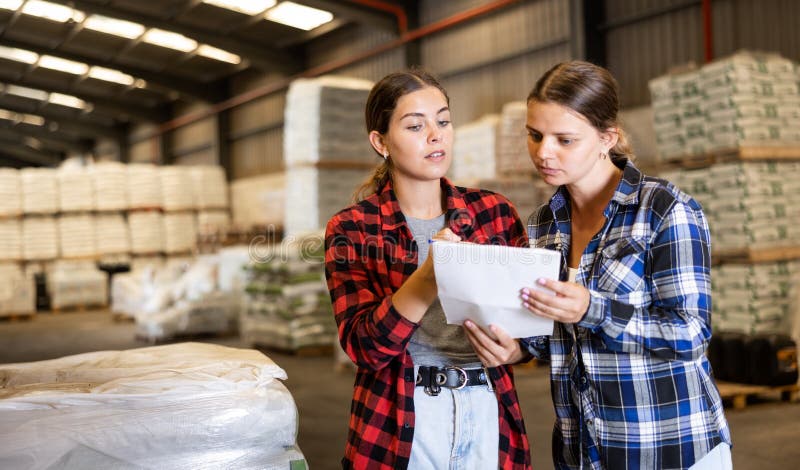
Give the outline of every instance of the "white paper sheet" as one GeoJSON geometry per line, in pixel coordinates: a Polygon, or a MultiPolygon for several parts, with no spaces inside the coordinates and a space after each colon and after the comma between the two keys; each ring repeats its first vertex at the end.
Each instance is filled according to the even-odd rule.
{"type": "Polygon", "coordinates": [[[538,278],[558,279],[560,260],[560,252],[536,248],[527,248],[434,241],[431,246],[439,298],[449,324],[462,324],[468,318],[488,331],[488,325],[495,324],[515,338],[552,334],[553,321],[533,314],[523,307],[519,292],[523,287],[544,290],[535,283],[538,278]]]}

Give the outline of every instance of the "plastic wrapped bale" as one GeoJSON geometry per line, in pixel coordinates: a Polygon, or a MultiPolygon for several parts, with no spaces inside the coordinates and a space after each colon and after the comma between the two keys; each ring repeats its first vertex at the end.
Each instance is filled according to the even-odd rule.
{"type": "Polygon", "coordinates": [[[98,162],[91,166],[88,171],[92,180],[92,184],[94,192],[94,209],[98,211],[113,211],[124,210],[128,208],[128,186],[126,165],[118,162],[98,162]]]}
{"type": "Polygon", "coordinates": [[[128,216],[128,224],[130,235],[131,251],[135,254],[150,254],[162,252],[164,248],[164,229],[163,216],[160,212],[154,211],[147,211],[143,212],[131,212],[128,216]]]}
{"type": "Polygon", "coordinates": [[[14,219],[0,219],[0,260],[13,261],[22,259],[22,224],[20,220],[14,219]]]}
{"type": "Polygon", "coordinates": [[[95,239],[98,255],[105,255],[126,254],[130,252],[130,235],[127,221],[122,214],[107,213],[95,215],[95,239]]]}
{"type": "Polygon", "coordinates": [[[197,165],[190,168],[190,175],[192,179],[193,193],[194,202],[197,209],[228,209],[228,184],[224,170],[221,166],[209,165],[197,165]]]}
{"type": "Polygon", "coordinates": [[[127,166],[127,190],[129,208],[134,209],[147,208],[161,208],[162,201],[161,190],[161,181],[158,169],[154,164],[131,164],[127,166]]]}
{"type": "Polygon", "coordinates": [[[92,306],[104,306],[108,304],[108,274],[96,268],[93,262],[76,262],[58,261],[54,265],[47,278],[49,292],[51,296],[51,306],[55,309],[77,307],[82,308],[92,306]]]}
{"type": "Polygon", "coordinates": [[[58,210],[58,188],[55,169],[43,168],[25,168],[20,171],[20,183],[22,190],[23,213],[27,214],[55,214],[58,210]]]}
{"type": "Polygon", "coordinates": [[[57,170],[58,190],[59,207],[61,212],[89,211],[94,209],[94,199],[92,179],[90,174],[85,167],[81,166],[65,165],[57,170]]]}
{"type": "Polygon", "coordinates": [[[167,166],[159,168],[159,175],[161,183],[161,189],[162,201],[161,206],[166,211],[177,211],[194,209],[194,203],[193,182],[189,167],[179,166],[167,166]]]}
{"type": "Polygon", "coordinates": [[[496,174],[496,160],[499,122],[501,116],[494,114],[486,115],[475,121],[457,127],[455,131],[453,153],[454,155],[449,173],[450,177],[455,180],[471,178],[494,178],[496,174]]]}
{"type": "Polygon", "coordinates": [[[59,253],[59,239],[56,218],[51,216],[30,216],[24,218],[22,223],[23,257],[26,260],[48,260],[55,259],[59,253]]]}
{"type": "Polygon", "coordinates": [[[291,394],[280,381],[287,378],[286,373],[268,357],[256,351],[195,342],[122,351],[107,351],[76,355],[48,361],[0,365],[0,446],[0,468],[81,470],[89,468],[131,468],[188,470],[232,468],[239,469],[271,469],[306,468],[305,459],[296,442],[298,423],[297,409],[291,394]]]}
{"type": "Polygon", "coordinates": [[[178,213],[165,213],[163,216],[163,244],[164,252],[169,253],[183,253],[192,251],[196,248],[197,240],[197,232],[195,224],[195,215],[191,212],[182,212],[178,213]]]}
{"type": "MultiPolygon", "coordinates": [[[[67,258],[84,258],[97,256],[95,220],[95,216],[88,214],[64,214],[58,218],[59,240],[60,252],[62,257],[67,258]]],[[[101,233],[101,237],[106,236],[101,233]]]]}
{"type": "Polygon", "coordinates": [[[36,310],[36,298],[34,278],[32,272],[24,273],[18,264],[14,263],[0,263],[0,317],[16,314],[33,314],[36,310]]]}
{"type": "Polygon", "coordinates": [[[0,168],[0,216],[18,216],[22,214],[22,190],[19,170],[11,168],[0,168]]]}
{"type": "Polygon", "coordinates": [[[240,319],[241,336],[245,342],[285,351],[293,351],[311,347],[329,350],[336,335],[336,329],[324,275],[324,256],[322,234],[317,234],[302,238],[295,243],[276,246],[270,256],[248,266],[249,281],[246,287],[246,304],[240,319]]]}
{"type": "Polygon", "coordinates": [[[212,292],[197,300],[180,300],[165,310],[153,314],[136,316],[136,335],[138,339],[154,343],[166,341],[179,337],[207,334],[220,335],[236,332],[240,307],[242,299],[241,294],[228,292],[212,292]]]}

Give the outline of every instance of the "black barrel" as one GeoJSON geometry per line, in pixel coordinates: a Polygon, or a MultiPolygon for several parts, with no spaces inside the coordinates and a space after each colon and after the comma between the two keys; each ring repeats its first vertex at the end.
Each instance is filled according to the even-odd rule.
{"type": "Polygon", "coordinates": [[[751,383],[759,385],[777,386],[795,384],[798,380],[797,347],[795,341],[785,334],[759,334],[750,338],[747,345],[750,358],[749,362],[751,383]]]}
{"type": "Polygon", "coordinates": [[[721,374],[728,381],[740,383],[749,383],[750,376],[749,355],[747,348],[748,337],[744,333],[726,332],[720,334],[722,347],[722,370],[725,372],[721,374]]]}

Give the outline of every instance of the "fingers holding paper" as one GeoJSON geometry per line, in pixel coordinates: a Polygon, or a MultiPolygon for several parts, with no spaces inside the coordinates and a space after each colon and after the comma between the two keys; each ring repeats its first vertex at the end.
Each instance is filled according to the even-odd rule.
{"type": "Polygon", "coordinates": [[[501,328],[494,325],[490,325],[491,333],[498,339],[494,339],[480,327],[472,321],[466,320],[464,325],[467,336],[482,364],[487,367],[496,367],[500,365],[516,363],[523,359],[524,355],[518,341],[510,336],[501,328]]]}
{"type": "Polygon", "coordinates": [[[520,295],[524,307],[532,313],[564,323],[577,323],[583,318],[589,306],[590,296],[588,289],[576,283],[551,280],[542,278],[537,281],[537,285],[544,288],[544,290],[529,288],[523,288],[520,295]]]}

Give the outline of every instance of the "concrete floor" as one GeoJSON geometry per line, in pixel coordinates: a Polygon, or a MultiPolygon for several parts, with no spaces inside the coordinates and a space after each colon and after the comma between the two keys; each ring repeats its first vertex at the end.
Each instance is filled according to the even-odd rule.
{"type": "MultiPolygon", "coordinates": [[[[288,378],[285,384],[293,395],[298,407],[300,418],[298,442],[312,470],[337,469],[346,435],[353,376],[349,369],[337,372],[331,357],[304,358],[270,353],[272,359],[286,370],[288,378]]],[[[84,313],[41,314],[29,321],[10,322],[0,319],[0,363],[22,362],[48,359],[90,351],[142,347],[147,345],[134,339],[134,324],[114,322],[108,312],[88,312],[84,313]]],[[[734,440],[733,459],[736,470],[751,470],[797,468],[800,460],[800,403],[785,403],[774,400],[762,400],[757,403],[751,403],[743,410],[727,410],[734,440]]],[[[550,457],[550,435],[553,419],[546,368],[517,368],[517,385],[523,411],[532,445],[532,458],[535,469],[553,468],[550,457]]],[[[247,347],[237,337],[211,339],[207,341],[234,347],[247,347]]]]}

